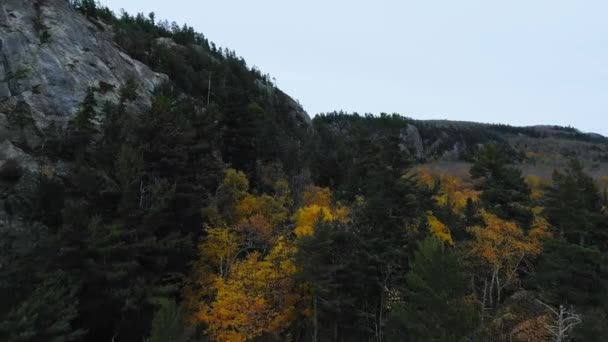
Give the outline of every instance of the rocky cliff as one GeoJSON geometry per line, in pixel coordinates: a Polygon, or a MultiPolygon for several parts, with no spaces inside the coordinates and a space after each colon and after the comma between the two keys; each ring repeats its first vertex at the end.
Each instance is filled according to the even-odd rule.
{"type": "Polygon", "coordinates": [[[0,5],[0,160],[20,156],[27,159],[19,150],[36,148],[42,143],[38,132],[52,121],[64,123],[73,118],[88,88],[96,88],[99,103],[118,100],[118,89],[131,79],[136,84],[138,93],[134,108],[148,104],[153,90],[159,84],[168,78],[164,75],[154,72],[145,65],[130,57],[118,48],[112,40],[112,29],[102,23],[87,18],[75,12],[65,0],[1,0],[0,5]],[[17,120],[16,115],[26,116],[17,120]],[[19,140],[19,147],[12,146],[19,140]]]}

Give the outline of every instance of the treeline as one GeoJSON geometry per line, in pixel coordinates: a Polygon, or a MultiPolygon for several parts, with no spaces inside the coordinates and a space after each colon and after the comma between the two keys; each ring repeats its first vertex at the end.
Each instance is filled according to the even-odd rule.
{"type": "MultiPolygon", "coordinates": [[[[450,153],[454,160],[473,161],[479,145],[490,143],[497,146],[509,159],[519,160],[524,157],[510,145],[502,133],[507,131],[518,132],[520,128],[508,126],[497,126],[468,123],[448,122],[441,124],[416,120],[399,115],[382,113],[377,116],[370,114],[360,115],[356,113],[333,112],[315,116],[313,120],[313,125],[315,129],[315,154],[319,156],[313,163],[313,171],[319,174],[330,175],[333,170],[348,170],[348,167],[335,167],[353,160],[353,155],[358,153],[350,146],[355,145],[361,148],[375,148],[384,150],[394,148],[386,157],[391,158],[395,156],[400,157],[404,154],[417,162],[425,162],[450,153]]],[[[335,179],[323,180],[324,184],[335,184],[339,186],[338,175],[335,179]]]]}
{"type": "MultiPolygon", "coordinates": [[[[601,144],[607,142],[606,138],[596,135],[582,133],[571,128],[555,126],[545,127],[519,127],[501,124],[482,124],[478,123],[441,120],[416,120],[396,114],[381,113],[379,115],[337,112],[319,114],[312,120],[321,145],[327,142],[332,144],[339,140],[338,148],[354,143],[358,140],[368,139],[372,144],[382,143],[381,139],[388,139],[399,140],[401,144],[400,149],[409,154],[417,161],[423,162],[439,158],[456,160],[473,161],[479,145],[490,143],[494,144],[511,160],[519,162],[526,160],[526,154],[517,150],[508,141],[511,136],[524,136],[537,139],[553,137],[601,144]]],[[[324,151],[329,157],[338,153],[334,151],[324,151]]],[[[340,163],[336,158],[332,157],[331,163],[340,163]]]]}

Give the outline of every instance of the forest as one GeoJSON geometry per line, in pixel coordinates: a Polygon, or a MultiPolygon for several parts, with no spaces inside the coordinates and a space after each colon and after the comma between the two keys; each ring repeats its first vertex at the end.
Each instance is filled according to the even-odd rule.
{"type": "MultiPolygon", "coordinates": [[[[70,4],[93,22],[113,26],[116,45],[151,68],[169,76],[169,81],[156,89],[150,106],[136,116],[129,111],[137,90],[130,81],[121,88],[118,102],[98,102],[108,85],[91,86],[74,119],[66,126],[51,124],[44,133],[44,148],[28,151],[44,165],[37,174],[10,160],[0,166],[0,182],[5,209],[11,216],[8,229],[0,229],[0,341],[184,341],[312,341],[436,342],[485,341],[608,341],[608,188],[573,157],[566,166],[555,169],[549,180],[525,173],[513,165],[523,157],[501,140],[501,132],[540,137],[535,130],[499,125],[454,132],[437,149],[451,149],[455,140],[468,142],[458,156],[471,164],[466,178],[426,168],[426,159],[403,150],[399,134],[414,120],[398,115],[321,114],[308,121],[293,112],[293,101],[273,84],[271,77],[250,66],[232,50],[220,48],[189,26],[157,20],[154,14],[117,15],[92,0],[75,0],[70,4]],[[160,37],[172,40],[177,47],[163,47],[155,43],[160,37]]],[[[28,126],[28,113],[16,111],[12,126],[28,126]]],[[[419,126],[423,139],[441,134],[431,126],[419,126]]]]}

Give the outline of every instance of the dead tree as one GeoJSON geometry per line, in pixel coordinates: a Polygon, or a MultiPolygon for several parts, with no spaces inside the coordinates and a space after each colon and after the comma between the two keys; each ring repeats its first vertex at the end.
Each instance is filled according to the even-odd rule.
{"type": "Polygon", "coordinates": [[[574,326],[582,323],[582,315],[575,313],[574,309],[572,308],[568,310],[562,305],[559,306],[559,309],[555,309],[549,305],[542,302],[538,300],[538,302],[550,310],[553,315],[553,323],[545,325],[546,329],[550,332],[553,337],[555,342],[563,342],[567,341],[568,335],[574,326]]]}

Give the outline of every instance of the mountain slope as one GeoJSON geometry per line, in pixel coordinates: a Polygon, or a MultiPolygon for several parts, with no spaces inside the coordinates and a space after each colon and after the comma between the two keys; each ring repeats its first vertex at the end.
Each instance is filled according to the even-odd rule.
{"type": "MultiPolygon", "coordinates": [[[[396,115],[358,116],[343,113],[320,115],[312,120],[298,103],[271,83],[272,77],[248,66],[235,52],[216,45],[190,27],[157,20],[154,15],[116,15],[93,0],[5,0],[0,3],[0,340],[56,341],[198,341],[216,338],[219,340],[310,340],[316,333],[320,340],[380,341],[394,300],[401,301],[409,295],[403,281],[418,242],[438,232],[445,241],[460,244],[471,237],[468,228],[483,223],[476,209],[496,209],[528,224],[535,214],[529,206],[542,204],[542,198],[532,198],[524,177],[527,173],[549,172],[573,157],[581,158],[588,169],[603,175],[608,151],[605,137],[585,135],[568,127],[507,127],[450,121],[420,121],[396,115]],[[487,156],[477,168],[490,173],[482,174],[475,189],[455,179],[439,187],[444,177],[427,177],[428,185],[404,176],[422,163],[440,173],[467,175],[480,150],[487,156]],[[479,192],[498,193],[499,201],[479,199],[479,192]],[[530,168],[523,175],[511,167],[530,168]],[[318,313],[316,297],[309,290],[319,290],[318,313]],[[315,297],[314,316],[309,301],[315,297]],[[486,181],[497,174],[498,183],[486,181]],[[196,328],[181,320],[196,321],[196,328]]],[[[580,217],[588,217],[594,235],[603,228],[608,191],[604,190],[602,204],[593,180],[578,170],[562,182],[570,184],[563,196],[580,206],[580,217]],[[572,176],[583,183],[591,201],[580,201],[572,176]]],[[[473,274],[472,290],[488,273],[473,274]]],[[[429,244],[435,256],[444,255],[440,244],[429,244]]],[[[451,281],[462,290],[470,286],[456,278],[451,281]]],[[[605,239],[592,239],[596,245],[608,246],[605,239]]],[[[497,227],[514,227],[518,223],[498,224],[497,227]]]]}

